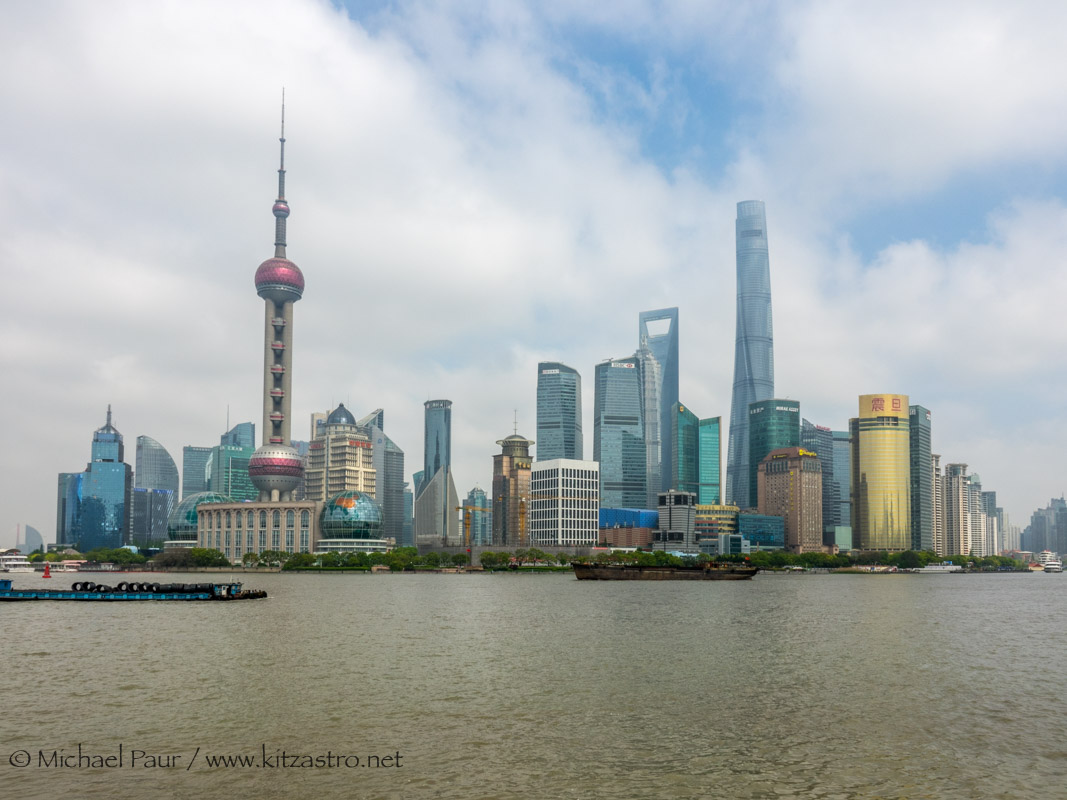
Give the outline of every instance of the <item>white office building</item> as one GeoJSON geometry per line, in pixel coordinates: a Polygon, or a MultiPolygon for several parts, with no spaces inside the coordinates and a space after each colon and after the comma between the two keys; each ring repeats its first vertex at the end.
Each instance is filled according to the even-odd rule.
{"type": "Polygon", "coordinates": [[[596,545],[599,525],[599,496],[600,492],[599,465],[596,461],[563,459],[533,462],[531,469],[529,528],[528,542],[531,547],[587,547],[596,545]]]}

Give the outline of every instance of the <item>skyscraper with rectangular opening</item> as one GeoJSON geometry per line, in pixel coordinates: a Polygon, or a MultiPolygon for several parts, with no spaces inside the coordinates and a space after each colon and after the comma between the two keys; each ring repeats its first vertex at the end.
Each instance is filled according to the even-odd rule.
{"type": "Polygon", "coordinates": [[[659,493],[671,488],[671,466],[674,462],[674,443],[671,436],[672,408],[679,400],[679,352],[678,307],[647,311],[639,313],[639,343],[636,355],[641,365],[646,451],[646,469],[648,485],[648,508],[654,508],[659,493]]]}

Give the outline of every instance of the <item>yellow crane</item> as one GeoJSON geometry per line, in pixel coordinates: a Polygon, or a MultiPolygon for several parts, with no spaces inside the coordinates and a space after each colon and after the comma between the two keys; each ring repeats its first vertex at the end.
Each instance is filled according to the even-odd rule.
{"type": "Polygon", "coordinates": [[[464,511],[464,537],[465,547],[469,550],[471,546],[470,537],[470,533],[473,511],[483,511],[488,512],[492,510],[489,508],[474,506],[461,506],[455,508],[455,511],[464,511]]]}

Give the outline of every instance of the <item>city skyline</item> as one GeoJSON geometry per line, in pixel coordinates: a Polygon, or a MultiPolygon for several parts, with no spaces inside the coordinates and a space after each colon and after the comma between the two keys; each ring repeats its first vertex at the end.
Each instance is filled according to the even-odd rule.
{"type": "Polygon", "coordinates": [[[11,118],[6,152],[9,289],[6,417],[15,421],[10,446],[27,457],[1,475],[12,499],[0,510],[0,545],[13,543],[19,522],[53,537],[56,475],[84,463],[85,442],[109,402],[126,437],[151,436],[177,458],[184,446],[214,443],[226,417],[259,422],[261,345],[245,333],[263,321],[248,275],[262,257],[264,198],[271,195],[279,89],[284,83],[300,181],[298,262],[316,270],[295,328],[295,419],[342,401],[350,408],[387,410],[390,437],[410,455],[421,448],[422,402],[436,396],[454,400],[453,469],[460,492],[490,484],[492,445],[504,430],[535,430],[536,364],[560,360],[584,375],[584,450],[591,451],[594,364],[633,351],[633,317],[645,309],[676,307],[684,318],[679,397],[708,417],[729,415],[734,298],[733,209],[738,201],[761,198],[772,217],[776,395],[800,402],[808,419],[844,430],[860,394],[900,391],[936,415],[932,447],[944,463],[968,463],[1018,523],[1065,491],[1055,458],[1067,443],[1055,361],[1063,343],[1052,304],[1067,280],[1055,267],[1067,253],[1067,155],[1057,107],[1060,55],[1044,34],[1065,20],[1062,9],[881,9],[804,6],[763,19],[755,9],[656,12],[638,3],[627,17],[518,5],[478,15],[452,6],[342,12],[315,2],[290,0],[270,20],[251,4],[221,9],[192,1],[159,20],[119,1],[105,20],[72,3],[48,13],[17,7],[0,35],[16,61],[0,91],[11,118]],[[888,83],[865,51],[825,44],[830,29],[846,30],[901,68],[888,83]],[[952,69],[935,68],[946,48],[958,54],[952,69]],[[312,48],[285,40],[286,27],[312,48]],[[355,318],[361,338],[340,327],[355,318]]]}

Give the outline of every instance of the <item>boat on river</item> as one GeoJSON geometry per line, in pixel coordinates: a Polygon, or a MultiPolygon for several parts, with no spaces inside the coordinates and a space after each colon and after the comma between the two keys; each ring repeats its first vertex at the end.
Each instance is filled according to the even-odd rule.
{"type": "Polygon", "coordinates": [[[246,590],[240,582],[192,584],[171,584],[120,582],[114,586],[95,583],[91,581],[75,582],[69,590],[41,589],[14,589],[10,579],[0,579],[0,601],[58,600],[75,601],[223,601],[266,598],[267,592],[260,590],[246,590]]]}
{"type": "Polygon", "coordinates": [[[654,581],[677,580],[747,580],[753,578],[759,570],[755,567],[728,565],[721,566],[710,564],[699,566],[648,566],[624,564],[593,564],[573,563],[573,567],[577,580],[637,580],[654,581]]]}
{"type": "Polygon", "coordinates": [[[35,569],[27,557],[15,549],[0,552],[0,571],[10,573],[34,573],[35,569]]]}
{"type": "Polygon", "coordinates": [[[1062,573],[1063,569],[1062,562],[1059,560],[1052,560],[1045,562],[1043,568],[1045,573],[1062,573]]]}

